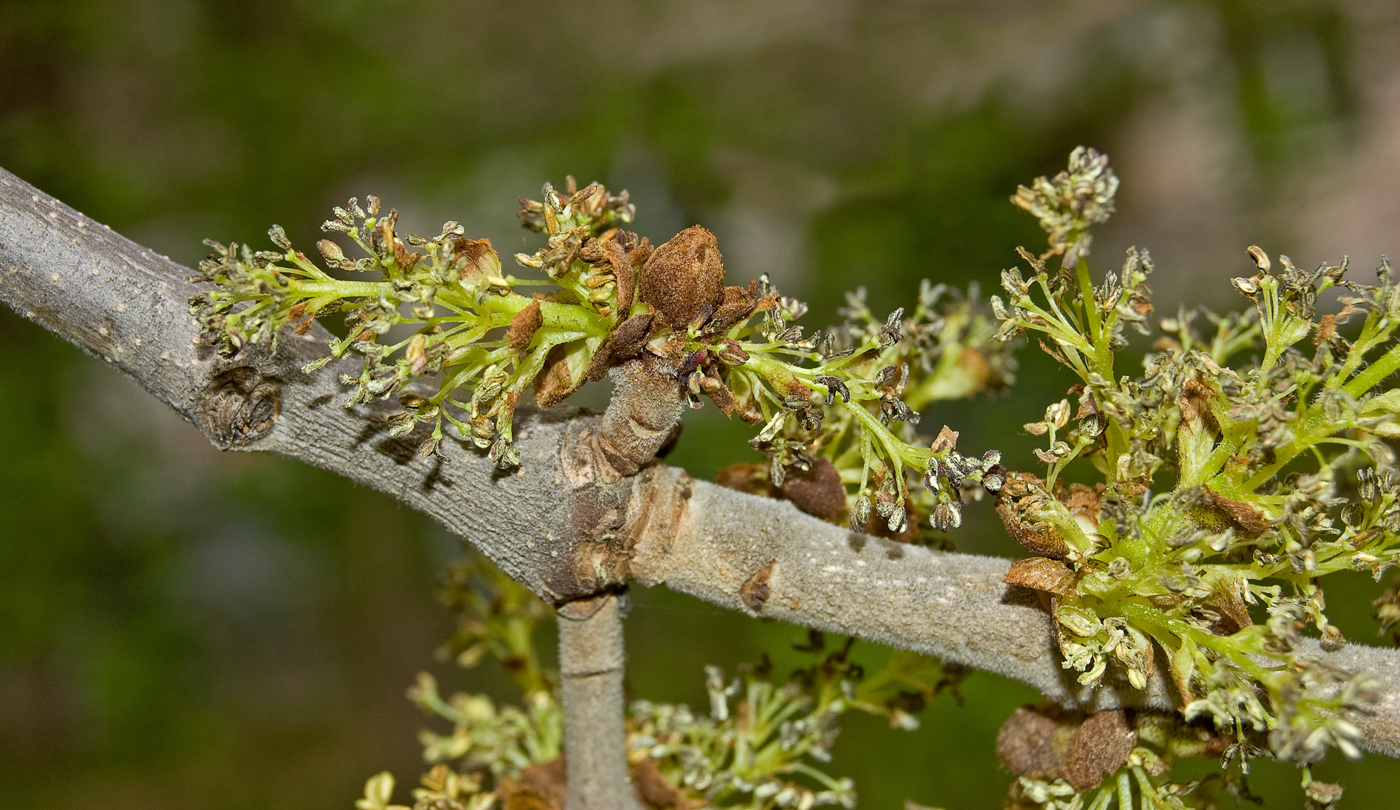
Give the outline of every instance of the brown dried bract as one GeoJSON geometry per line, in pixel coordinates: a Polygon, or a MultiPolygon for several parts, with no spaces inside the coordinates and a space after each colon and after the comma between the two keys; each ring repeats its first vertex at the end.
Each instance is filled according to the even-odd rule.
{"type": "Polygon", "coordinates": [[[610,368],[636,356],[643,350],[650,335],[654,319],[652,313],[639,313],[618,325],[594,354],[585,376],[588,381],[601,380],[610,368]]]}
{"type": "Polygon", "coordinates": [[[722,487],[751,494],[767,497],[772,494],[772,489],[768,465],[754,462],[739,462],[723,468],[717,472],[715,482],[722,487]]]}
{"type": "Polygon", "coordinates": [[[532,300],[525,308],[512,317],[506,337],[506,341],[509,348],[516,353],[523,353],[528,347],[534,334],[542,324],[542,318],[539,300],[532,300]]]}
{"type": "Polygon", "coordinates": [[[562,401],[581,385],[584,377],[576,374],[572,362],[573,358],[563,344],[554,347],[546,357],[544,369],[536,378],[534,384],[534,393],[537,405],[541,408],[547,408],[562,401]]]}
{"type": "Polygon", "coordinates": [[[1254,625],[1244,598],[1244,582],[1239,579],[1232,580],[1227,577],[1212,583],[1212,597],[1207,604],[1220,614],[1220,618],[1211,625],[1210,630],[1215,635],[1231,635],[1241,629],[1254,625]]]}
{"type": "Polygon", "coordinates": [[[463,237],[454,240],[452,247],[454,260],[460,262],[460,279],[464,282],[473,277],[483,276],[500,267],[499,257],[488,239],[471,239],[463,237]]]}
{"type": "Polygon", "coordinates": [[[713,332],[722,332],[751,315],[755,309],[757,283],[752,281],[749,288],[730,286],[724,288],[722,297],[708,326],[713,332]]]}
{"type": "Polygon", "coordinates": [[[565,759],[561,756],[547,763],[532,765],[524,769],[519,780],[504,779],[496,791],[502,810],[562,810],[566,804],[567,790],[565,759]]]}
{"type": "MultiPolygon", "coordinates": [[[[610,250],[609,256],[614,268],[615,279],[617,287],[617,311],[624,316],[629,312],[635,299],[636,277],[636,269],[622,246],[615,242],[617,250],[610,250]]],[[[646,247],[648,256],[650,252],[650,246],[644,238],[641,245],[646,247]]]]}
{"type": "Polygon", "coordinates": [[[1009,584],[1046,592],[1062,597],[1074,594],[1077,579],[1073,570],[1064,562],[1043,557],[1032,557],[1013,561],[1003,580],[1009,584]]]}
{"type": "MultiPolygon", "coordinates": [[[[1041,479],[1031,473],[1017,473],[1009,476],[998,497],[996,510],[1009,534],[1027,549],[1039,555],[1057,560],[1065,558],[1070,550],[1061,533],[1049,523],[1028,521],[1025,515],[1035,509],[1046,497],[1041,479]]],[[[1097,523],[1099,508],[1106,491],[1102,483],[1092,488],[1081,484],[1072,484],[1067,492],[1058,487],[1055,496],[1074,516],[1088,520],[1092,524],[1097,523]]]]}
{"type": "Polygon", "coordinates": [[[1016,473],[1009,476],[999,495],[995,509],[1008,533],[1022,546],[1036,554],[1058,560],[1064,558],[1069,550],[1061,534],[1050,524],[1041,522],[1031,523],[1023,520],[1023,512],[1027,511],[1034,502],[1035,495],[1039,490],[1040,479],[1029,473],[1016,473]]]}
{"type": "Polygon", "coordinates": [[[1005,387],[1006,381],[1004,376],[998,373],[982,352],[975,348],[969,346],[963,348],[961,353],[958,357],[957,365],[968,380],[968,392],[965,396],[971,397],[972,392],[986,389],[999,390],[1005,387]]]}
{"type": "Polygon", "coordinates": [[[721,255],[714,235],[703,227],[694,226],[683,231],[656,249],[645,262],[640,273],[640,299],[651,306],[664,323],[675,329],[682,329],[706,306],[716,306],[722,301],[724,272],[721,255]]]}
{"type": "Polygon", "coordinates": [[[1070,730],[1059,723],[1059,715],[1049,705],[1025,706],[1016,709],[1000,728],[996,742],[996,752],[1003,766],[1018,776],[1036,779],[1054,779],[1061,775],[1060,761],[1061,755],[1056,749],[1064,750],[1070,730]],[[1057,734],[1063,738],[1056,743],[1057,734]]]}
{"type": "Polygon", "coordinates": [[[629,246],[636,250],[636,235],[629,232],[614,230],[604,236],[584,242],[579,251],[580,257],[596,266],[606,265],[615,279],[617,294],[617,311],[626,314],[634,301],[635,283],[635,269],[629,255],[629,246]]]}
{"type": "Polygon", "coordinates": [[[654,759],[646,757],[631,767],[631,776],[637,798],[647,807],[662,810],[673,808],[677,810],[689,810],[705,806],[704,802],[687,798],[684,792],[670,783],[661,772],[654,759]]]}
{"type": "Polygon", "coordinates": [[[1321,346],[1331,340],[1335,334],[1338,321],[1337,315],[1333,313],[1325,313],[1321,318],[1317,329],[1313,337],[1314,346],[1321,346]]]}
{"type": "Polygon", "coordinates": [[[1220,432],[1218,423],[1210,406],[1219,393],[1210,383],[1193,379],[1186,382],[1178,399],[1184,424],[1203,427],[1209,434],[1216,434],[1220,432]]]}
{"type": "Polygon", "coordinates": [[[788,472],[779,491],[780,496],[790,501],[803,512],[828,521],[839,521],[846,511],[846,488],[833,464],[825,457],[819,457],[813,462],[810,470],[793,469],[788,472]]]}
{"type": "Polygon", "coordinates": [[[1019,776],[1043,780],[1064,779],[1079,792],[1090,791],[1125,764],[1138,739],[1132,710],[1108,710],[1085,717],[1082,713],[1065,711],[1052,704],[1043,703],[1017,709],[999,730],[997,741],[997,753],[1004,766],[1019,776]]]}
{"type": "Polygon", "coordinates": [[[1108,710],[1091,715],[1071,734],[1063,765],[1065,780],[1080,791],[1087,791],[1101,784],[1105,778],[1115,773],[1127,760],[1137,741],[1137,733],[1130,710],[1108,710]]]}
{"type": "Polygon", "coordinates": [[[287,319],[289,324],[293,326],[294,333],[298,335],[306,335],[310,330],[314,322],[314,317],[310,315],[306,312],[307,309],[306,302],[300,302],[289,308],[287,319]]]}
{"type": "Polygon", "coordinates": [[[1100,506],[1107,489],[1104,484],[1100,483],[1091,488],[1082,484],[1075,483],[1070,485],[1070,489],[1067,496],[1061,496],[1060,499],[1073,516],[1088,518],[1092,522],[1097,523],[1100,506]]]}
{"type": "Polygon", "coordinates": [[[702,390],[728,419],[738,411],[739,405],[732,392],[715,371],[712,367],[707,367],[701,381],[702,390]]]}
{"type": "Polygon", "coordinates": [[[1269,521],[1261,511],[1250,504],[1225,497],[1205,487],[1210,499],[1211,506],[1231,523],[1244,538],[1253,539],[1263,534],[1270,526],[1269,521]]]}
{"type": "Polygon", "coordinates": [[[931,451],[938,452],[955,449],[959,437],[959,433],[944,425],[930,447],[931,451]]]}

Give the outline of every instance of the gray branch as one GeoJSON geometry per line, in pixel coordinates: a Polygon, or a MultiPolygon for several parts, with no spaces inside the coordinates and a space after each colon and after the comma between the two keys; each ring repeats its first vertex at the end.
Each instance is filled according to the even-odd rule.
{"type": "MultiPolygon", "coordinates": [[[[520,412],[521,469],[506,475],[466,442],[446,443],[440,455],[424,460],[413,452],[422,437],[389,438],[382,406],[345,410],[335,368],[305,376],[301,365],[324,353],[328,334],[316,328],[304,339],[285,334],[275,352],[244,352],[232,362],[200,348],[186,302],[196,291],[185,268],[143,249],[0,170],[0,301],[125,373],[184,416],[222,449],[268,451],[316,465],[388,493],[458,533],[532,590],[559,605],[619,587],[630,579],[673,588],[722,606],[927,653],[1026,682],[1064,705],[1172,707],[1173,695],[1160,675],[1143,693],[1115,683],[1087,692],[1060,665],[1049,617],[1029,592],[1002,583],[1009,560],[928,551],[854,534],[804,515],[784,503],[755,498],[690,479],[681,471],[653,465],[619,480],[597,465],[599,419],[572,411],[520,412]]],[[[1351,644],[1328,658],[1344,667],[1371,669],[1383,682],[1383,699],[1372,714],[1351,718],[1364,732],[1366,749],[1400,757],[1400,654],[1351,644]]]]}
{"type": "MultiPolygon", "coordinates": [[[[1145,691],[1109,677],[1096,689],[1078,685],[1076,672],[1063,668],[1050,618],[1032,591],[1003,583],[1011,560],[936,551],[854,533],[802,513],[789,503],[755,497],[689,478],[681,471],[664,467],[648,476],[649,504],[646,520],[632,531],[631,574],[641,584],[662,585],[726,608],[912,650],[1021,681],[1062,705],[1092,710],[1130,706],[1157,709],[1180,709],[1175,691],[1166,678],[1167,662],[1161,658],[1145,691]]],[[[1307,640],[1302,651],[1350,671],[1369,670],[1380,679],[1382,699],[1372,713],[1347,717],[1363,731],[1365,749],[1400,758],[1400,653],[1351,643],[1336,653],[1324,653],[1315,641],[1307,640]]]]}
{"type": "Polygon", "coordinates": [[[567,810],[638,810],[628,772],[623,719],[624,705],[623,683],[624,667],[622,615],[619,595],[607,594],[571,602],[559,609],[561,700],[565,718],[564,729],[568,789],[567,810]]]}

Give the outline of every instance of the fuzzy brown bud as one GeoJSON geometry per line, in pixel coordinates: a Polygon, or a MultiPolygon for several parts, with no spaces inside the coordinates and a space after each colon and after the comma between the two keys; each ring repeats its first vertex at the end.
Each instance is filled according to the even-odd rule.
{"type": "Polygon", "coordinates": [[[674,329],[683,329],[706,306],[714,307],[722,302],[724,272],[721,255],[714,235],[703,227],[695,226],[683,231],[656,249],[643,265],[640,275],[640,296],[642,301],[650,305],[662,321],[674,329]]]}

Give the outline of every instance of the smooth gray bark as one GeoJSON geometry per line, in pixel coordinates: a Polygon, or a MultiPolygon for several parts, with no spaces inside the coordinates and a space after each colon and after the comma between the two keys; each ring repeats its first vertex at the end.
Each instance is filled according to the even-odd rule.
{"type": "MultiPolygon", "coordinates": [[[[465,442],[447,443],[437,458],[421,459],[412,452],[419,439],[389,439],[381,406],[344,410],[334,368],[308,376],[298,369],[323,352],[327,334],[316,328],[303,340],[286,334],[276,352],[247,352],[230,362],[200,348],[186,302],[195,292],[185,268],[143,249],[0,170],[0,301],[125,373],[190,420],[220,448],[268,451],[314,464],[395,496],[467,539],[515,578],[556,604],[620,586],[630,578],[674,588],[722,606],[932,654],[1023,681],[1065,704],[1172,706],[1172,694],[1160,677],[1142,694],[1117,684],[1086,694],[1060,666],[1049,618],[1026,591],[1002,583],[1008,560],[939,553],[857,535],[799,513],[788,504],[760,499],[688,479],[682,471],[655,465],[618,481],[600,471],[588,437],[598,432],[598,419],[563,410],[542,414],[521,411],[518,435],[523,465],[505,476],[465,442]]],[[[1365,666],[1382,678],[1384,699],[1372,715],[1355,718],[1369,750],[1400,757],[1400,654],[1350,644],[1330,660],[1365,666]]]]}
{"type": "Polygon", "coordinates": [[[594,598],[573,601],[559,609],[560,694],[564,714],[566,769],[569,789],[566,810],[634,810],[638,807],[628,775],[623,717],[624,709],[623,679],[624,675],[623,627],[620,595],[608,593],[594,598]]]}

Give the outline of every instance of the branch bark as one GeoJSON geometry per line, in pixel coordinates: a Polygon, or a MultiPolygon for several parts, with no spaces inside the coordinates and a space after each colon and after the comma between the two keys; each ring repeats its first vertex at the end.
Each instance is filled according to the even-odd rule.
{"type": "Polygon", "coordinates": [[[624,661],[621,597],[610,593],[568,603],[559,610],[561,699],[564,716],[565,748],[568,795],[566,810],[621,810],[638,807],[628,775],[623,717],[624,704],[623,689],[624,661]]]}
{"type": "MultiPolygon", "coordinates": [[[[630,578],[673,588],[725,607],[928,653],[1024,681],[1062,704],[1101,708],[1120,705],[1173,706],[1173,695],[1160,676],[1143,693],[1114,682],[1089,693],[1061,668],[1048,617],[1029,593],[1001,582],[1010,561],[928,551],[851,533],[801,514],[788,504],[760,499],[689,479],[681,470],[652,465],[633,475],[614,465],[615,476],[600,468],[594,436],[615,429],[577,411],[521,412],[517,434],[522,457],[521,470],[503,476],[465,441],[428,460],[413,452],[422,437],[389,438],[382,407],[343,408],[334,368],[308,377],[299,368],[323,352],[328,335],[316,328],[305,339],[285,335],[275,352],[245,351],[233,362],[201,349],[185,303],[196,291],[185,268],[134,244],[0,169],[0,301],[112,365],[180,412],[222,449],[268,451],[316,465],[393,495],[459,534],[533,591],[558,605],[618,588],[630,578]]],[[[1347,668],[1370,668],[1383,682],[1383,699],[1372,714],[1351,719],[1364,731],[1367,750],[1400,757],[1400,654],[1350,644],[1337,654],[1318,654],[1347,668]]],[[[664,441],[652,422],[636,421],[648,443],[664,441]]]]}

